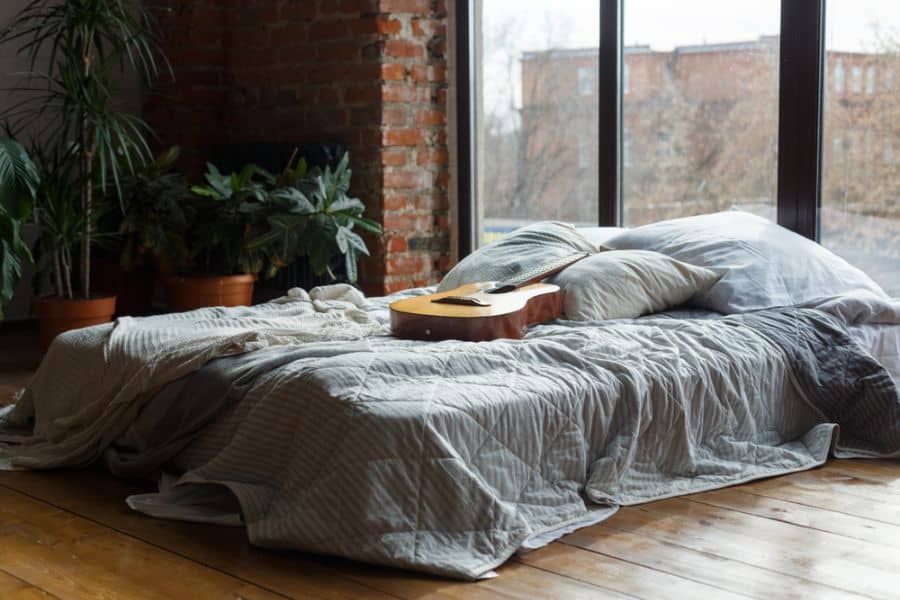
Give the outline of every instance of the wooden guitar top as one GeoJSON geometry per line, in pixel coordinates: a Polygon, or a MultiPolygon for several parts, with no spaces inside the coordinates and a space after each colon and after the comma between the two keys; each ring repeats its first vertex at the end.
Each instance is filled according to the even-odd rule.
{"type": "Polygon", "coordinates": [[[529,325],[552,320],[560,316],[562,308],[560,287],[551,284],[539,283],[528,285],[502,293],[487,293],[497,285],[491,281],[465,285],[450,291],[399,300],[390,305],[392,333],[397,337],[409,339],[430,340],[455,339],[469,341],[485,341],[500,338],[518,339],[523,337],[529,325]]]}

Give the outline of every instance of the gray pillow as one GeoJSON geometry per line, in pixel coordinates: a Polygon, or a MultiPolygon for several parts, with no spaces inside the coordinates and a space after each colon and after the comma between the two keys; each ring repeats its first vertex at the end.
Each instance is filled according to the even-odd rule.
{"type": "Polygon", "coordinates": [[[884,291],[868,276],[822,246],[763,218],[749,213],[735,210],[665,221],[629,230],[607,241],[608,246],[616,250],[637,249],[657,251],[682,261],[712,269],[723,276],[707,291],[699,294],[691,300],[693,305],[727,314],[744,312],[779,306],[792,306],[857,291],[867,291],[886,298],[884,291]]]}
{"type": "Polygon", "coordinates": [[[518,229],[502,239],[480,248],[462,260],[444,277],[438,288],[439,292],[450,290],[465,284],[492,281],[504,281],[556,259],[560,259],[581,252],[596,252],[598,248],[583,237],[572,225],[556,222],[539,222],[518,229]]]}
{"type": "Polygon", "coordinates": [[[634,250],[630,251],[608,251],[588,257],[569,267],[554,278],[553,282],[563,289],[564,315],[567,319],[588,321],[627,318],[636,318],[647,314],[656,313],[684,303],[695,294],[705,292],[718,280],[719,275],[708,269],[687,264],[656,252],[634,250]]]}

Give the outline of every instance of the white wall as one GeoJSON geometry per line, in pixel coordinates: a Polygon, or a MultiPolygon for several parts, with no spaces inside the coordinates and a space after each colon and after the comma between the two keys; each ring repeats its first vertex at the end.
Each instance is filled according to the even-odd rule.
{"type": "MultiPolygon", "coordinates": [[[[0,45],[0,88],[14,87],[25,81],[23,74],[28,70],[27,57],[18,55],[16,47],[9,45],[0,45]]],[[[31,273],[29,272],[21,281],[16,291],[16,296],[7,310],[7,319],[19,319],[27,317],[30,313],[31,295],[31,273]]],[[[140,81],[134,74],[129,73],[122,76],[122,101],[124,109],[140,115],[142,104],[142,95],[140,81]]],[[[0,28],[5,27],[30,0],[0,0],[0,28]]],[[[21,101],[21,96],[17,97],[7,91],[0,90],[0,113],[4,112],[16,102],[21,101]]],[[[23,142],[30,141],[29,135],[41,130],[41,123],[32,123],[25,129],[23,142]]],[[[33,240],[37,232],[30,225],[26,231],[26,237],[33,240]]]]}

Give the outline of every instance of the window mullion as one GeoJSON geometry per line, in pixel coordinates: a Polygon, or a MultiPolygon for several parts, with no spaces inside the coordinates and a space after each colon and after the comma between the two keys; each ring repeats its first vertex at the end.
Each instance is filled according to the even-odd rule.
{"type": "Polygon", "coordinates": [[[778,166],[778,223],[811,239],[819,239],[819,210],[821,199],[821,170],[823,103],[823,83],[825,0],[783,0],[781,11],[778,166]]]}
{"type": "Polygon", "coordinates": [[[621,165],[622,131],[621,127],[622,101],[621,76],[623,39],[623,0],[600,0],[600,34],[598,90],[599,116],[598,154],[599,160],[599,226],[619,226],[621,222],[621,165]]]}

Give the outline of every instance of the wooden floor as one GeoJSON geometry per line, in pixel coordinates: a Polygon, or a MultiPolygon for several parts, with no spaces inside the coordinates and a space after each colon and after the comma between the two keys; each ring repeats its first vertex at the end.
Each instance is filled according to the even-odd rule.
{"type": "MultiPolygon", "coordinates": [[[[474,584],[457,582],[297,553],[265,551],[249,547],[242,530],[155,520],[128,511],[122,499],[143,489],[96,471],[37,473],[0,473],[0,598],[382,598],[651,598],[900,598],[900,461],[834,461],[821,469],[733,488],[623,509],[607,522],[571,534],[551,546],[512,560],[499,570],[499,577],[474,584]]],[[[26,380],[39,357],[29,331],[0,333],[0,402],[26,380]]]]}

